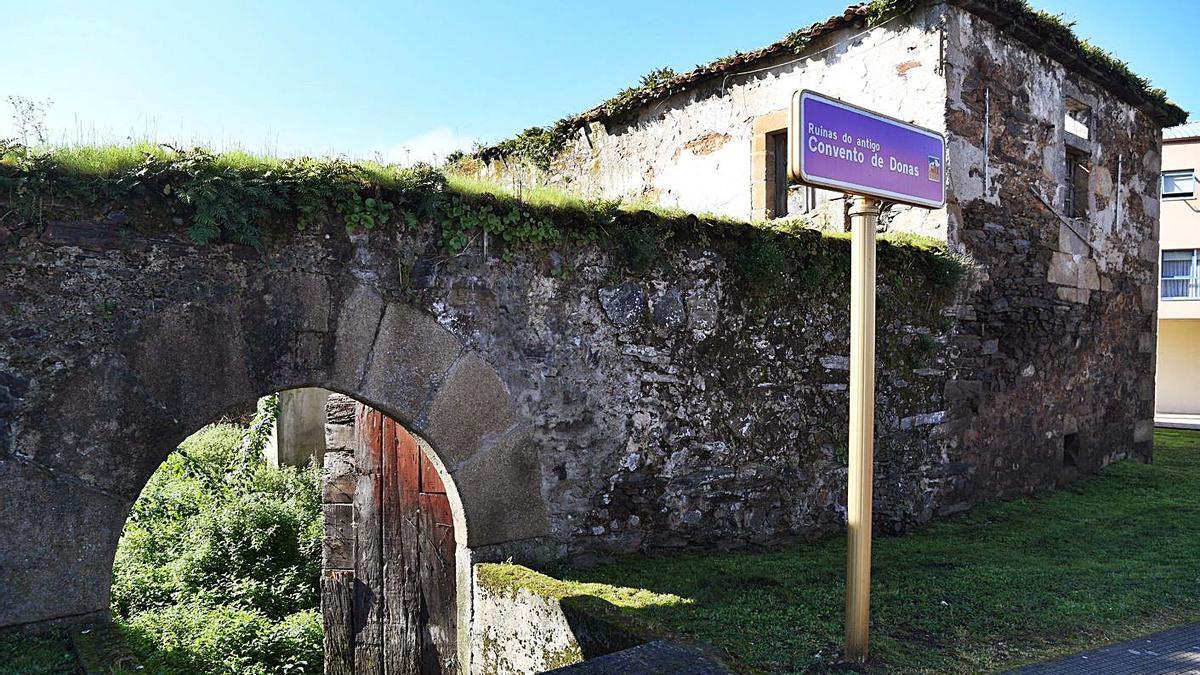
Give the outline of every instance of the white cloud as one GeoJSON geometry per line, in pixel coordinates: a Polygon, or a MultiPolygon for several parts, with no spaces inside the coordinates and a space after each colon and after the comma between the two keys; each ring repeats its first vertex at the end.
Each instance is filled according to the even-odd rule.
{"type": "Polygon", "coordinates": [[[385,161],[405,165],[410,165],[422,162],[437,164],[445,159],[452,152],[470,150],[477,140],[475,137],[460,135],[448,126],[442,126],[410,138],[394,146],[383,153],[385,161]]]}

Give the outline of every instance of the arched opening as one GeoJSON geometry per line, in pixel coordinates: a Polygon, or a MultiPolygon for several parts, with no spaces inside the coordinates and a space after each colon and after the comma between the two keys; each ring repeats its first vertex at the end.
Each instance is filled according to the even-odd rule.
{"type": "Polygon", "coordinates": [[[26,541],[20,558],[8,561],[5,587],[0,587],[0,626],[100,619],[108,615],[114,556],[131,505],[168,454],[194,431],[272,392],[315,386],[350,396],[395,421],[411,434],[442,478],[455,527],[458,658],[462,663],[469,629],[472,559],[480,551],[545,536],[549,527],[541,486],[537,449],[504,381],[486,358],[417,307],[347,277],[306,272],[265,272],[247,279],[248,293],[222,293],[220,287],[202,301],[170,304],[143,318],[112,346],[58,376],[53,387],[27,399],[18,419],[11,462],[0,467],[0,481],[14,489],[0,498],[14,503],[5,535],[10,541],[26,541]]]}
{"type": "Polygon", "coordinates": [[[209,670],[240,667],[252,661],[289,672],[323,672],[317,654],[323,653],[325,673],[348,673],[381,670],[439,675],[465,672],[467,634],[458,630],[461,615],[469,620],[470,568],[461,503],[453,480],[430,445],[389,416],[346,395],[305,388],[282,392],[318,409],[323,436],[319,448],[294,449],[284,429],[297,427],[306,411],[300,405],[280,406],[278,395],[260,399],[256,416],[236,411],[190,435],[154,474],[133,506],[114,564],[114,609],[158,667],[209,670]],[[224,653],[183,633],[204,633],[208,643],[226,643],[224,653]],[[156,632],[140,630],[154,624],[156,632]]]}

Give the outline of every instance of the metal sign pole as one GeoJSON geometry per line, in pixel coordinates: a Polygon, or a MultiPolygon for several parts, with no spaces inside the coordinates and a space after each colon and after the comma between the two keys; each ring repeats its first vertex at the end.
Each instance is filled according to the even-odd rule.
{"type": "Polygon", "coordinates": [[[946,144],[943,134],[809,90],[793,93],[788,125],[788,175],[791,182],[857,195],[851,201],[852,245],[851,259],[850,402],[847,513],[848,532],[845,659],[863,663],[868,654],[875,392],[875,328],[876,232],[882,200],[937,210],[946,204],[946,144]]]}
{"type": "Polygon", "coordinates": [[[852,227],[851,270],[851,328],[850,341],[848,497],[847,505],[848,533],[846,620],[846,659],[863,663],[868,654],[873,467],[873,443],[875,396],[875,367],[876,230],[880,211],[880,200],[856,195],[852,200],[850,214],[852,227]]]}

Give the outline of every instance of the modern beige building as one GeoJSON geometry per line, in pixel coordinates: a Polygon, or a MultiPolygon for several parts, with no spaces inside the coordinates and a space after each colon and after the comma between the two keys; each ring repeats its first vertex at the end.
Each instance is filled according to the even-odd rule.
{"type": "Polygon", "coordinates": [[[1156,416],[1161,423],[1181,422],[1176,417],[1182,415],[1200,415],[1200,202],[1196,190],[1196,172],[1200,165],[1200,122],[1164,129],[1160,246],[1161,251],[1156,398],[1156,416]]]}

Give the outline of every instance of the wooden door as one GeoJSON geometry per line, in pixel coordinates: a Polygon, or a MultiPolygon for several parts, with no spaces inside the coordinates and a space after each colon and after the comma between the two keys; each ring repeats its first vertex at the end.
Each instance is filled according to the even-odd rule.
{"type": "Polygon", "coordinates": [[[443,481],[414,438],[401,425],[376,410],[360,404],[356,406],[355,427],[353,517],[354,552],[352,589],[349,612],[331,597],[323,583],[322,603],[337,609],[325,613],[326,647],[326,672],[384,675],[452,675],[458,673],[457,652],[455,550],[453,520],[443,481]],[[352,645],[331,645],[330,635],[349,634],[352,645]],[[351,617],[351,629],[337,625],[341,617],[351,617]]]}

